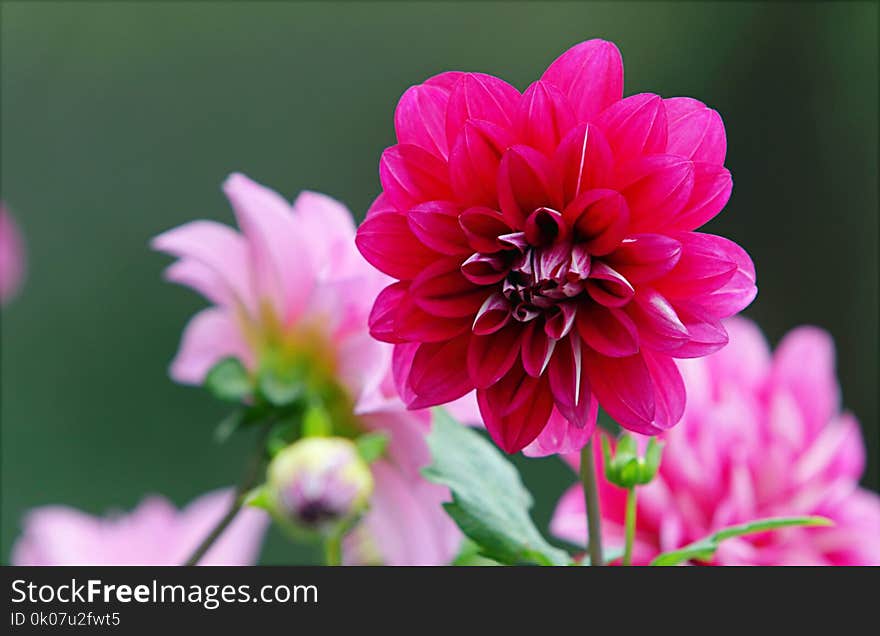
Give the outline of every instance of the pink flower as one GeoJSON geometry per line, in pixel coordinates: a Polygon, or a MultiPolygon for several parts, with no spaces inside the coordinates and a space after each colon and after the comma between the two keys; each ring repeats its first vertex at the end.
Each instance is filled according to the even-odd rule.
{"type": "MultiPolygon", "coordinates": [[[[792,331],[782,341],[772,357],[759,328],[744,319],[732,319],[726,323],[731,343],[722,351],[703,359],[680,362],[690,398],[681,424],[668,433],[658,476],[653,483],[639,489],[634,563],[645,563],[662,551],[678,548],[725,526],[771,516],[822,515],[835,522],[830,528],[794,528],[724,541],[713,562],[720,565],[853,565],[880,564],[880,497],[858,486],[866,455],[857,420],[849,413],[840,411],[840,397],[834,369],[834,348],[830,336],[819,328],[801,327],[792,331]]],[[[558,536],[581,544],[586,533],[581,489],[575,486],[562,497],[552,522],[552,531],[558,536]]],[[[600,490],[603,533],[608,544],[622,546],[625,491],[604,481],[600,490]]],[[[567,457],[575,465],[576,456],[567,457]]]]}
{"type": "Polygon", "coordinates": [[[450,402],[476,388],[480,409],[492,438],[508,453],[532,444],[531,455],[570,451],[582,447],[594,429],[598,403],[625,428],[653,436],[678,422],[685,404],[685,390],[673,359],[704,356],[725,346],[728,337],[719,320],[747,306],[756,294],[754,267],[745,251],[726,239],[693,231],[718,214],[729,198],[733,181],[723,166],[727,141],[720,115],[694,99],[641,94],[622,99],[622,61],[616,46],[594,39],[567,50],[523,93],[498,78],[478,73],[443,73],[405,91],[396,109],[397,144],[385,150],[378,168],[383,189],[358,232],[357,245],[368,261],[395,280],[377,299],[369,322],[373,336],[396,345],[397,381],[411,409],[450,402]]]}
{"type": "Polygon", "coordinates": [[[13,218],[4,204],[0,201],[0,305],[6,304],[16,294],[20,287],[25,273],[25,255],[24,244],[19,230],[13,218]]]}
{"type": "MultiPolygon", "coordinates": [[[[23,534],[13,546],[12,565],[182,565],[212,528],[225,514],[232,500],[232,490],[218,490],[199,497],[179,512],[165,497],[148,496],[131,513],[95,517],[66,506],[46,506],[32,510],[25,518],[23,534]]],[[[268,515],[255,509],[243,510],[202,560],[200,565],[253,565],[257,561],[263,536],[269,520],[268,515]]]]}
{"type": "Polygon", "coordinates": [[[339,397],[333,415],[346,419],[348,426],[364,431],[386,431],[390,437],[386,458],[371,464],[375,485],[371,508],[362,522],[362,540],[343,555],[348,561],[373,560],[377,553],[389,565],[436,565],[449,563],[456,552],[461,535],[439,504],[448,498],[448,490],[422,480],[419,470],[430,462],[425,436],[430,426],[429,412],[408,412],[396,393],[391,375],[391,347],[370,337],[367,322],[373,298],[389,280],[366,263],[354,247],[355,226],[346,207],[322,194],[303,191],[291,205],[276,193],[236,173],[223,184],[242,232],[212,221],[193,221],[154,238],[153,248],[179,257],[166,271],[167,279],[194,288],[214,304],[194,316],[184,332],[179,352],[171,365],[171,377],[184,384],[202,384],[208,371],[223,358],[234,355],[254,374],[268,359],[307,365],[311,380],[339,397]],[[402,541],[411,543],[413,548],[402,552],[402,541]]]}

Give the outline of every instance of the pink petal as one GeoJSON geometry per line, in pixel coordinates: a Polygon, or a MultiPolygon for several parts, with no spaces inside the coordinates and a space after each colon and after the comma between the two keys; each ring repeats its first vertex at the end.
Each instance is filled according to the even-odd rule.
{"type": "Polygon", "coordinates": [[[808,484],[817,480],[829,482],[839,479],[847,479],[856,482],[861,478],[865,467],[866,455],[865,446],[858,421],[849,413],[844,413],[830,422],[821,430],[816,438],[798,458],[792,472],[797,480],[803,484],[808,484]]]}
{"type": "Polygon", "coordinates": [[[539,457],[576,452],[580,451],[591,439],[595,430],[595,424],[598,412],[598,402],[593,398],[590,402],[591,410],[588,416],[586,425],[580,427],[570,422],[555,409],[551,415],[547,424],[538,435],[523,451],[526,456],[533,457],[539,457]]]}
{"type": "Polygon", "coordinates": [[[521,352],[522,362],[525,371],[532,377],[541,377],[549,362],[555,346],[555,341],[547,337],[539,319],[529,322],[523,334],[522,348],[521,352]]]}
{"type": "Polygon", "coordinates": [[[464,360],[466,360],[471,334],[466,333],[451,340],[444,342],[419,344],[412,359],[412,366],[406,376],[407,393],[411,392],[414,398],[408,402],[408,408],[417,409],[440,405],[456,400],[475,388],[470,380],[464,360]]]}
{"type": "Polygon", "coordinates": [[[482,207],[473,207],[465,210],[459,218],[459,223],[463,230],[471,247],[478,252],[491,253],[500,251],[503,247],[497,237],[511,233],[512,229],[501,213],[493,209],[482,207]]]}
{"type": "Polygon", "coordinates": [[[610,181],[613,164],[613,156],[609,145],[602,131],[593,125],[582,124],[569,132],[559,145],[553,157],[552,163],[555,180],[553,184],[562,202],[567,204],[573,201],[581,194],[591,189],[607,187],[610,181]]]}
{"type": "Polygon", "coordinates": [[[550,168],[548,160],[539,152],[527,146],[518,145],[510,148],[503,156],[498,173],[498,196],[501,209],[507,222],[514,227],[521,228],[530,214],[535,210],[542,207],[553,206],[550,195],[549,180],[550,168]]]}
{"type": "Polygon", "coordinates": [[[484,389],[498,382],[511,368],[517,360],[521,343],[523,328],[519,323],[514,322],[495,332],[485,335],[472,335],[468,349],[466,363],[473,385],[478,389],[484,389]]]}
{"type": "Polygon", "coordinates": [[[747,307],[757,295],[757,288],[755,284],[756,276],[754,265],[750,257],[739,245],[721,237],[716,237],[715,240],[726,245],[724,249],[728,258],[733,259],[737,266],[737,270],[727,283],[718,289],[712,292],[693,299],[718,317],[724,318],[737,313],[747,307]]]}
{"type": "Polygon", "coordinates": [[[380,178],[384,192],[388,199],[399,211],[404,212],[423,202],[437,200],[448,200],[452,198],[447,165],[444,161],[418,146],[406,144],[399,144],[385,149],[380,162],[380,178]]]}
{"type": "Polygon", "coordinates": [[[464,126],[451,151],[449,166],[449,173],[453,191],[458,201],[464,206],[487,206],[493,208],[498,207],[497,184],[497,175],[502,156],[514,139],[507,129],[484,120],[469,120],[464,126]]]}
{"type": "Polygon", "coordinates": [[[638,329],[641,346],[657,351],[669,352],[679,348],[688,341],[689,337],[687,329],[668,300],[659,293],[649,288],[641,288],[636,294],[633,302],[627,306],[626,311],[638,329]]]}
{"type": "Polygon", "coordinates": [[[439,201],[435,201],[422,204],[411,209],[407,215],[409,226],[416,238],[429,248],[443,254],[452,255],[466,255],[472,252],[459,222],[460,208],[451,202],[439,201]]]}
{"type": "Polygon", "coordinates": [[[616,102],[603,111],[595,121],[597,127],[603,130],[615,157],[619,160],[631,159],[640,155],[661,153],[665,151],[667,140],[667,122],[663,99],[657,95],[645,93],[631,96],[616,102]]]}
{"type": "Polygon", "coordinates": [[[426,312],[442,317],[455,318],[475,315],[485,300],[491,293],[491,289],[471,282],[462,274],[460,262],[455,258],[441,259],[425,269],[414,279],[410,290],[418,306],[426,312]]]}
{"type": "Polygon", "coordinates": [[[553,409],[553,400],[546,379],[537,380],[524,373],[521,367],[514,367],[502,381],[477,392],[478,403],[488,432],[497,445],[507,453],[515,453],[527,446],[543,429],[553,409]]]}
{"type": "Polygon", "coordinates": [[[387,275],[404,280],[410,280],[416,277],[426,268],[442,257],[417,239],[410,226],[405,215],[393,212],[372,215],[362,223],[358,230],[355,242],[363,257],[372,265],[387,275]]]}
{"type": "Polygon", "coordinates": [[[629,207],[631,223],[629,232],[636,233],[652,232],[665,227],[678,215],[690,199],[694,184],[694,167],[691,161],[672,155],[649,155],[628,162],[620,166],[615,177],[615,187],[626,199],[629,207]]]}
{"type": "Polygon", "coordinates": [[[675,238],[681,246],[681,255],[674,268],[654,285],[670,299],[689,298],[711,293],[728,283],[737,271],[738,252],[740,248],[730,241],[714,235],[691,232],[675,234],[675,238]]]}
{"type": "Polygon", "coordinates": [[[751,321],[741,317],[733,317],[722,322],[729,335],[729,345],[705,360],[711,368],[711,376],[719,381],[743,387],[744,390],[756,392],[764,382],[771,365],[771,355],[769,346],[761,330],[751,321]]]}
{"type": "Polygon", "coordinates": [[[668,140],[666,152],[680,155],[695,161],[701,161],[721,166],[724,162],[727,147],[725,129],[720,115],[697,100],[685,97],[664,99],[668,124],[668,140]]]}
{"type": "Polygon", "coordinates": [[[4,205],[0,201],[0,304],[4,304],[13,298],[20,288],[25,274],[26,260],[24,241],[15,220],[4,205]]]}
{"type": "Polygon", "coordinates": [[[450,147],[454,147],[458,136],[467,121],[475,119],[484,120],[508,129],[512,127],[513,119],[520,96],[516,89],[502,80],[492,76],[480,73],[464,73],[457,81],[451,93],[447,110],[446,129],[447,137],[450,147]]]}
{"type": "Polygon", "coordinates": [[[351,249],[356,230],[351,213],[343,204],[330,197],[320,193],[309,191],[303,191],[297,196],[292,205],[292,212],[300,233],[304,236],[314,237],[321,236],[322,240],[303,241],[309,252],[314,270],[325,277],[331,269],[331,276],[353,275],[361,273],[362,261],[358,258],[348,258],[356,254],[356,250],[351,249]]]}
{"type": "Polygon", "coordinates": [[[450,93],[460,79],[466,74],[460,71],[446,71],[430,77],[423,82],[423,84],[440,88],[445,90],[450,93]]]}
{"type": "Polygon", "coordinates": [[[586,249],[594,256],[602,256],[614,251],[625,237],[629,224],[629,211],[625,199],[614,190],[602,189],[586,190],[565,208],[563,216],[568,224],[572,227],[576,237],[584,241],[586,249]]]}
{"type": "Polygon", "coordinates": [[[658,234],[635,234],[626,238],[614,252],[610,254],[606,260],[612,267],[632,283],[640,283],[649,282],[662,277],[672,270],[679,261],[682,251],[682,246],[680,242],[667,236],[658,234]]]}
{"type": "Polygon", "coordinates": [[[409,283],[399,282],[386,287],[376,299],[369,319],[370,333],[373,337],[383,342],[400,343],[409,341],[422,342],[438,342],[447,340],[465,332],[471,323],[467,318],[457,319],[439,318],[420,309],[409,293],[409,283]]]}
{"type": "Polygon", "coordinates": [[[244,340],[240,328],[233,315],[223,309],[215,308],[208,308],[196,314],[188,323],[183,333],[179,349],[170,367],[170,376],[178,383],[198,385],[202,384],[209,370],[225,357],[236,357],[246,366],[252,366],[253,356],[244,340]]]}
{"type": "Polygon", "coordinates": [[[575,115],[566,97],[554,85],[541,81],[536,81],[524,92],[519,102],[514,123],[518,141],[538,150],[551,157],[562,139],[575,124],[575,115]]]}
{"type": "Polygon", "coordinates": [[[444,160],[448,157],[448,147],[446,135],[446,112],[450,91],[433,85],[422,84],[410,87],[403,95],[397,105],[394,116],[395,127],[398,143],[416,145],[444,160]]]}
{"type": "Polygon", "coordinates": [[[461,274],[471,282],[478,285],[492,285],[504,279],[510,271],[511,263],[506,254],[474,254],[461,264],[461,274]]]}
{"type": "Polygon", "coordinates": [[[700,306],[684,301],[679,301],[674,304],[675,311],[688,333],[688,341],[669,353],[676,358],[694,358],[706,356],[715,353],[727,345],[729,340],[727,332],[719,320],[700,306]]]}
{"type": "Polygon", "coordinates": [[[733,185],[731,175],[727,169],[713,164],[698,162],[694,162],[694,185],[690,198],[683,208],[674,218],[670,219],[669,228],[689,231],[698,228],[716,216],[727,203],[730,197],[733,185]]]}
{"type": "Polygon", "coordinates": [[[165,280],[188,287],[199,293],[212,303],[218,305],[226,307],[234,307],[236,299],[226,282],[211,268],[197,260],[184,258],[171,264],[163,273],[165,280]]]}
{"type": "Polygon", "coordinates": [[[619,307],[628,304],[635,292],[634,288],[625,277],[602,261],[596,261],[591,264],[589,278],[586,284],[586,290],[592,299],[601,304],[608,307],[619,307]]]}
{"type": "Polygon", "coordinates": [[[620,309],[604,307],[598,304],[586,303],[578,309],[577,325],[579,334],[588,346],[603,355],[611,357],[624,357],[636,354],[639,350],[638,330],[631,319],[620,309]]]}
{"type": "Polygon", "coordinates": [[[598,39],[593,39],[578,44],[569,49],[554,61],[543,74],[542,79],[558,87],[569,98],[579,122],[591,120],[610,105],[622,98],[623,84],[623,65],[619,50],[613,43],[598,39]]]}
{"type": "Polygon", "coordinates": [[[652,424],[662,430],[667,430],[679,422],[683,415],[686,402],[686,391],[682,377],[673,359],[667,356],[651,351],[643,351],[643,355],[651,377],[654,389],[655,415],[652,424]]]}

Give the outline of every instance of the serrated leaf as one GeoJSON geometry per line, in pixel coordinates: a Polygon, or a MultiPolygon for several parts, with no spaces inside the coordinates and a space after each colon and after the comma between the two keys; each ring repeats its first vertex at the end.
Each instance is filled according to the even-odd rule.
{"type": "Polygon", "coordinates": [[[465,534],[479,546],[481,555],[504,564],[568,565],[573,562],[567,553],[549,544],[534,525],[528,513],[533,499],[524,486],[516,469],[492,444],[475,431],[455,421],[444,410],[434,409],[433,424],[428,440],[433,463],[422,471],[429,481],[449,487],[452,494],[452,501],[444,504],[444,508],[465,534]]]}
{"type": "Polygon", "coordinates": [[[834,524],[828,519],[820,516],[804,516],[802,517],[783,517],[762,519],[725,528],[714,533],[703,539],[694,542],[680,549],[660,554],[651,561],[650,566],[673,566],[691,560],[709,561],[714,555],[722,540],[787,527],[829,526],[834,524]]]}
{"type": "Polygon", "coordinates": [[[359,436],[355,441],[358,453],[363,460],[368,464],[373,462],[383,456],[387,447],[389,440],[388,434],[381,432],[375,432],[359,436]]]}
{"type": "Polygon", "coordinates": [[[251,381],[248,373],[241,361],[233,357],[223,359],[210,369],[203,384],[213,395],[219,399],[232,402],[240,402],[250,395],[252,388],[251,381]]]}

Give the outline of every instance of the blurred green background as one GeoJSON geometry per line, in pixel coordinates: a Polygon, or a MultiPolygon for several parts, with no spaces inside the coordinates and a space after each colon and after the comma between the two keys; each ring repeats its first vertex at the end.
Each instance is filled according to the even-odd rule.
{"type": "MultiPolygon", "coordinates": [[[[180,504],[238,477],[249,441],[216,446],[209,436],[225,409],[200,390],[176,386],[165,376],[182,328],[204,301],[159,279],[168,259],[148,251],[147,242],[158,232],[197,217],[233,220],[218,185],[228,172],[239,169],[290,197],[304,187],[326,192],[348,204],[359,220],[378,190],[377,163],[381,150],[393,142],[392,112],[402,91],[431,74],[450,69],[479,70],[502,76],[523,89],[566,47],[593,36],[614,40],[624,53],[626,91],[695,96],[721,111],[729,136],[728,164],[736,183],[729,207],[709,227],[747,247],[757,264],[760,294],[746,314],[758,320],[773,343],[795,324],[817,323],[835,334],[844,402],[862,421],[871,456],[865,484],[878,486],[877,336],[878,316],[878,17],[876,4],[618,3],[169,3],[2,3],[2,193],[26,233],[31,271],[22,294],[2,314],[2,559],[6,561],[23,512],[33,505],[62,502],[96,513],[134,506],[145,492],[162,492],[180,504]]],[[[534,515],[545,525],[557,497],[573,478],[566,467],[552,460],[519,461],[538,501],[534,515]]],[[[272,534],[263,553],[266,564],[318,558],[272,534]]]]}

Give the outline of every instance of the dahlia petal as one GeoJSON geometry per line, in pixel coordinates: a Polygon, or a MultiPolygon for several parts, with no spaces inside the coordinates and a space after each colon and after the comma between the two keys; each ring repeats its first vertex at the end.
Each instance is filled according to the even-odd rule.
{"type": "Polygon", "coordinates": [[[486,388],[496,383],[506,374],[517,360],[521,343],[523,329],[520,324],[514,322],[495,332],[485,335],[472,335],[468,349],[466,363],[473,385],[479,389],[486,388]]]}
{"type": "Polygon", "coordinates": [[[659,293],[652,289],[643,287],[639,289],[635,296],[634,301],[627,306],[626,311],[637,327],[641,345],[655,351],[668,352],[673,351],[686,343],[689,337],[687,329],[668,300],[659,293]]]}
{"type": "Polygon", "coordinates": [[[356,254],[356,250],[351,249],[356,230],[352,215],[345,205],[330,197],[320,193],[309,191],[302,191],[293,202],[292,207],[293,216],[303,237],[322,236],[325,240],[314,240],[302,241],[311,259],[313,269],[320,275],[332,267],[334,277],[349,274],[355,275],[362,272],[360,259],[346,258],[356,254]]]}
{"type": "Polygon", "coordinates": [[[553,85],[539,80],[528,87],[519,101],[514,123],[518,141],[532,147],[550,157],[566,134],[575,125],[575,115],[565,95],[553,85]]]}
{"type": "Polygon", "coordinates": [[[370,334],[379,341],[391,343],[402,342],[397,332],[397,321],[396,317],[401,303],[406,295],[408,288],[408,284],[403,282],[396,282],[384,288],[375,299],[369,318],[369,324],[370,334]]]}
{"type": "Polygon", "coordinates": [[[502,158],[497,179],[498,199],[505,218],[510,225],[518,228],[523,226],[527,217],[536,209],[550,205],[552,207],[548,177],[550,170],[549,162],[541,153],[527,146],[517,145],[507,150],[502,158]]]}
{"type": "Polygon", "coordinates": [[[459,223],[460,208],[451,202],[441,201],[434,201],[419,205],[411,209],[407,215],[409,226],[416,238],[429,248],[437,252],[448,255],[465,255],[473,252],[459,223]]]}
{"type": "Polygon", "coordinates": [[[468,120],[476,119],[485,120],[507,129],[511,128],[520,94],[513,86],[496,77],[480,73],[464,73],[458,79],[451,93],[447,109],[446,132],[449,146],[454,148],[457,137],[468,120]]]}
{"type": "Polygon", "coordinates": [[[246,367],[253,363],[253,356],[244,340],[240,329],[233,315],[222,309],[212,307],[201,311],[191,318],[183,333],[179,349],[170,367],[170,377],[180,384],[201,385],[211,368],[226,357],[237,357],[246,367]]]}
{"type": "Polygon", "coordinates": [[[547,367],[556,344],[555,340],[547,337],[540,320],[533,320],[526,325],[523,335],[521,354],[522,363],[525,370],[529,375],[536,378],[541,376],[547,367]]]}
{"type": "Polygon", "coordinates": [[[726,330],[720,321],[702,307],[685,301],[674,302],[675,311],[688,333],[688,341],[669,354],[676,358],[696,358],[706,356],[718,351],[727,345],[729,338],[726,330]]]}
{"type": "Polygon", "coordinates": [[[595,412],[587,374],[583,368],[581,338],[574,336],[558,342],[548,367],[548,378],[555,405],[560,414],[578,428],[583,428],[589,423],[591,413],[595,412]]]}
{"type": "Polygon", "coordinates": [[[578,332],[588,346],[603,355],[611,357],[624,357],[636,354],[639,350],[638,330],[632,320],[620,309],[604,307],[600,305],[589,303],[578,308],[577,324],[578,332]]]}
{"type": "Polygon", "coordinates": [[[210,221],[193,221],[162,233],[151,241],[151,248],[193,262],[199,262],[214,273],[218,281],[228,289],[224,295],[234,297],[254,316],[256,309],[256,301],[252,288],[250,276],[251,272],[247,244],[244,238],[233,229],[225,225],[210,221]]]}
{"type": "Polygon", "coordinates": [[[407,395],[413,398],[406,403],[410,409],[419,409],[443,404],[458,399],[475,388],[462,361],[466,359],[471,334],[467,333],[445,342],[419,344],[413,356],[411,368],[406,376],[407,395]]]}
{"type": "Polygon", "coordinates": [[[495,292],[486,299],[478,311],[473,323],[472,330],[475,335],[487,335],[495,332],[502,328],[510,321],[511,315],[510,301],[500,292],[495,292]]]}
{"type": "Polygon", "coordinates": [[[503,248],[497,237],[509,234],[513,230],[501,213],[493,209],[482,207],[471,207],[462,212],[459,223],[471,247],[478,252],[490,253],[499,251],[503,248]]]}
{"type": "Polygon", "coordinates": [[[692,161],[671,155],[648,155],[625,163],[619,168],[614,180],[615,188],[626,198],[630,213],[630,232],[635,233],[651,232],[657,229],[667,227],[676,217],[690,199],[694,185],[694,167],[692,161]]]}
{"type": "Polygon", "coordinates": [[[629,211],[625,199],[617,191],[605,189],[594,189],[583,192],[564,209],[563,217],[573,230],[577,238],[583,240],[589,253],[595,256],[603,256],[615,250],[626,235],[629,223],[629,211]]]}
{"type": "Polygon", "coordinates": [[[843,413],[832,421],[820,431],[816,438],[798,458],[792,471],[797,481],[803,484],[815,483],[819,481],[830,482],[840,479],[847,479],[856,482],[861,478],[865,466],[866,454],[859,423],[850,413],[843,413]]]}
{"type": "Polygon", "coordinates": [[[582,124],[569,132],[561,142],[553,156],[552,163],[554,179],[553,185],[562,202],[569,203],[573,201],[581,194],[591,189],[607,187],[610,182],[613,165],[613,156],[609,144],[601,130],[594,125],[582,124]]]}
{"type": "Polygon", "coordinates": [[[373,201],[365,214],[365,218],[368,219],[377,214],[393,212],[398,212],[398,210],[384,192],[381,192],[373,201]]]}
{"type": "Polygon", "coordinates": [[[728,282],[718,289],[693,300],[708,309],[717,317],[724,318],[735,314],[741,311],[750,304],[757,294],[757,288],[755,284],[756,276],[754,265],[748,254],[737,244],[721,237],[715,237],[718,242],[727,244],[725,249],[727,256],[735,261],[738,268],[728,282]]]}
{"type": "Polygon", "coordinates": [[[477,391],[477,400],[488,432],[497,445],[510,455],[521,450],[537,437],[546,424],[553,408],[553,398],[546,384],[546,379],[537,380],[525,374],[521,367],[514,367],[499,383],[477,391]]]}
{"type": "Polygon", "coordinates": [[[598,39],[593,39],[575,45],[560,56],[548,67],[541,79],[554,85],[567,95],[579,121],[589,121],[609,106],[622,98],[623,86],[623,62],[619,51],[613,43],[598,39]]]}
{"type": "Polygon", "coordinates": [[[449,163],[449,172],[452,188],[457,200],[465,206],[487,206],[493,208],[498,208],[497,185],[497,176],[502,155],[513,142],[513,137],[505,128],[484,120],[469,120],[464,126],[451,151],[449,163]]]}
{"type": "Polygon", "coordinates": [[[727,203],[730,197],[733,185],[731,176],[728,170],[723,167],[708,163],[694,162],[694,186],[690,198],[681,211],[670,221],[669,228],[690,231],[702,226],[717,215],[727,203]]]}
{"type": "Polygon", "coordinates": [[[732,317],[722,322],[729,335],[730,344],[705,360],[710,370],[702,372],[722,382],[743,387],[747,391],[756,391],[763,384],[771,366],[771,355],[770,348],[763,333],[755,323],[742,317],[732,317]]]}
{"type": "Polygon", "coordinates": [[[426,268],[439,259],[440,255],[427,247],[417,239],[410,226],[405,215],[394,212],[375,214],[365,220],[358,229],[355,242],[363,257],[372,265],[387,275],[404,280],[410,280],[416,277],[426,268]]]}
{"type": "Polygon", "coordinates": [[[612,104],[601,113],[595,120],[596,125],[603,130],[615,157],[619,159],[629,159],[641,155],[661,153],[665,151],[667,140],[667,120],[663,99],[657,95],[646,93],[630,96],[612,104]]]}
{"type": "Polygon", "coordinates": [[[686,402],[686,389],[679,370],[673,359],[664,355],[649,351],[644,351],[643,354],[654,388],[655,416],[652,424],[662,430],[667,430],[679,422],[683,415],[686,402]]]}
{"type": "Polygon", "coordinates": [[[673,238],[659,234],[637,234],[628,236],[606,260],[611,266],[629,281],[636,284],[653,281],[664,276],[672,270],[680,260],[682,249],[681,243],[673,238]]]}
{"type": "Polygon", "coordinates": [[[463,333],[470,327],[471,321],[468,316],[456,318],[437,316],[427,312],[418,306],[418,300],[408,292],[401,301],[397,311],[395,324],[396,334],[403,340],[413,342],[438,342],[450,339],[463,333]]]}
{"type": "Polygon", "coordinates": [[[436,86],[423,84],[410,87],[402,96],[395,110],[394,121],[398,143],[416,145],[444,160],[448,157],[448,146],[446,134],[446,112],[450,91],[436,86]]]}
{"type": "Polygon", "coordinates": [[[463,262],[461,266],[461,272],[466,279],[477,285],[492,285],[499,282],[505,278],[510,270],[510,261],[502,254],[474,254],[463,262]]]}
{"type": "Polygon", "coordinates": [[[410,290],[417,305],[425,311],[440,317],[455,318],[474,315],[491,292],[490,288],[473,284],[462,274],[459,259],[451,258],[439,260],[424,269],[413,281],[410,290]]]}
{"type": "Polygon", "coordinates": [[[224,181],[223,190],[232,205],[239,225],[247,239],[257,287],[261,296],[271,302],[287,325],[303,312],[316,280],[316,267],[307,259],[297,258],[297,254],[310,253],[304,236],[298,228],[289,203],[277,193],[238,173],[234,173],[224,181]]]}
{"type": "Polygon", "coordinates": [[[591,264],[590,274],[586,284],[586,290],[592,299],[604,306],[611,307],[618,307],[628,304],[635,292],[634,288],[624,276],[602,261],[596,261],[591,264]]]}
{"type": "Polygon", "coordinates": [[[656,435],[661,429],[654,424],[655,404],[653,382],[643,355],[637,354],[632,356],[615,358],[605,356],[590,350],[583,351],[584,363],[591,390],[604,410],[617,422],[624,427],[635,432],[647,435],[656,435]]]}
{"type": "Polygon", "coordinates": [[[731,242],[718,236],[693,232],[674,234],[674,238],[681,246],[681,255],[673,269],[656,283],[656,288],[670,299],[689,298],[710,293],[722,287],[733,277],[737,270],[737,246],[731,242]]]}
{"type": "Polygon", "coordinates": [[[555,305],[556,309],[553,313],[548,313],[545,321],[544,330],[547,337],[555,340],[559,340],[565,337],[571,330],[574,325],[578,309],[574,301],[562,302],[555,305]]]}
{"type": "Polygon", "coordinates": [[[695,161],[701,161],[720,166],[724,163],[727,146],[725,130],[721,117],[717,112],[696,99],[684,97],[664,99],[668,124],[668,139],[666,152],[680,155],[695,161]]]}
{"type": "Polygon", "coordinates": [[[423,202],[437,200],[448,200],[452,198],[447,163],[419,146],[408,144],[399,144],[388,148],[382,154],[379,171],[383,190],[388,199],[399,211],[404,212],[423,202]]]}
{"type": "Polygon", "coordinates": [[[233,307],[236,301],[235,297],[226,283],[216,272],[203,263],[193,259],[184,258],[174,262],[164,270],[163,276],[167,281],[191,288],[212,303],[225,307],[233,307]]]}
{"type": "Polygon", "coordinates": [[[533,457],[542,457],[552,455],[574,453],[580,451],[591,439],[595,431],[595,426],[598,413],[598,402],[593,398],[590,402],[590,408],[585,426],[576,426],[560,414],[558,410],[553,411],[546,425],[539,434],[523,451],[526,456],[533,457]]]}
{"type": "Polygon", "coordinates": [[[527,217],[524,229],[524,234],[528,243],[532,245],[544,245],[551,244],[557,241],[564,241],[568,235],[568,226],[559,212],[550,208],[543,207],[535,210],[527,217]]]}

